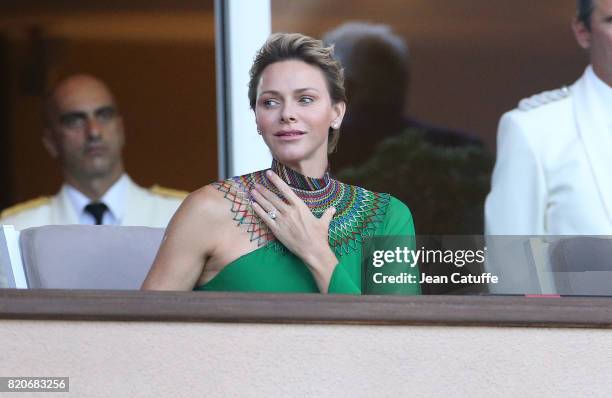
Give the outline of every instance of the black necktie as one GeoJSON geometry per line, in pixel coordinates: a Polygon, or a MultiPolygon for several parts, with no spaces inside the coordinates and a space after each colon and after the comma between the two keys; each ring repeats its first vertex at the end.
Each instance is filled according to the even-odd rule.
{"type": "Polygon", "coordinates": [[[86,205],[84,210],[89,213],[94,217],[96,225],[101,225],[104,213],[109,210],[106,204],[99,202],[94,202],[87,205],[86,205]]]}

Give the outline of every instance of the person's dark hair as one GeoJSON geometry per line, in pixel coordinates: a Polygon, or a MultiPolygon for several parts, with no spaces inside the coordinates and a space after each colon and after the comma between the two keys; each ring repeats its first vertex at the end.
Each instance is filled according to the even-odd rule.
{"type": "MultiPolygon", "coordinates": [[[[322,41],[297,33],[275,33],[270,36],[262,47],[257,53],[250,71],[250,80],[248,86],[248,95],[251,108],[255,110],[257,95],[257,88],[261,75],[266,67],[274,63],[289,60],[299,60],[319,68],[323,72],[333,105],[339,102],[346,102],[346,98],[344,86],[344,75],[341,63],[333,57],[333,46],[325,47],[322,41]]],[[[339,139],[339,130],[330,128],[329,132],[328,153],[334,152],[339,139]]]]}
{"type": "Polygon", "coordinates": [[[388,25],[359,22],[348,22],[325,34],[323,40],[326,45],[334,45],[334,54],[342,63],[345,69],[345,84],[350,103],[349,110],[347,116],[351,119],[376,121],[377,125],[392,120],[400,124],[403,117],[409,86],[409,52],[405,41],[393,32],[388,25]]]}
{"type": "Polygon", "coordinates": [[[578,21],[582,22],[589,31],[591,30],[591,16],[593,11],[595,7],[594,0],[577,0],[577,17],[578,21]]]}

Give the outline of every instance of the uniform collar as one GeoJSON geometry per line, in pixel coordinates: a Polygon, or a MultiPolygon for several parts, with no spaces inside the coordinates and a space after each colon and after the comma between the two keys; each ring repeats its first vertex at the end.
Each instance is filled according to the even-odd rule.
{"type": "MultiPolygon", "coordinates": [[[[108,206],[109,210],[104,217],[104,224],[119,225],[124,218],[128,185],[130,180],[127,174],[123,174],[104,194],[99,200],[108,206]]],[[[93,217],[84,211],[85,206],[91,202],[89,198],[72,186],[68,184],[64,184],[63,188],[66,192],[69,199],[79,219],[79,223],[84,224],[93,224],[93,217]]]]}
{"type": "MultiPolygon", "coordinates": [[[[589,65],[586,70],[585,75],[586,79],[589,81],[590,85],[594,90],[594,93],[599,101],[604,105],[603,109],[612,109],[612,88],[598,77],[595,73],[591,65],[589,65]]],[[[612,128],[612,113],[608,112],[605,112],[607,119],[608,126],[612,128]]]]}

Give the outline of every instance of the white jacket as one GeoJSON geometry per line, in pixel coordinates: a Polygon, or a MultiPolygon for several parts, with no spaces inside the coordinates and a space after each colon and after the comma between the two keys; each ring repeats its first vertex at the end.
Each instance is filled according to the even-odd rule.
{"type": "MultiPolygon", "coordinates": [[[[159,188],[144,189],[128,178],[128,187],[126,197],[127,201],[125,215],[120,225],[129,226],[165,227],[187,193],[159,188]]],[[[36,199],[12,207],[4,211],[0,220],[0,225],[14,225],[17,230],[44,225],[79,224],[78,217],[65,188],[64,186],[55,196],[36,199]]]]}
{"type": "Polygon", "coordinates": [[[612,134],[605,112],[612,112],[598,99],[593,72],[589,67],[585,73],[569,90],[532,97],[521,108],[533,108],[528,110],[515,109],[503,115],[499,124],[497,147],[497,159],[492,178],[492,187],[485,204],[485,234],[493,235],[612,235],[612,134]]]}

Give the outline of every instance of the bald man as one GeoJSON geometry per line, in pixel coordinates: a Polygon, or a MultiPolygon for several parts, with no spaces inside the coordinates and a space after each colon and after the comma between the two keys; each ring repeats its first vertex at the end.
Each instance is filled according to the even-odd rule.
{"type": "Polygon", "coordinates": [[[0,214],[0,225],[14,225],[18,230],[36,226],[55,224],[81,224],[136,225],[156,227],[165,227],[185,196],[182,192],[155,187],[150,189],[145,189],[135,184],[125,172],[122,156],[125,139],[123,122],[112,94],[107,86],[100,80],[90,75],[73,75],[59,82],[47,97],[45,107],[45,128],[43,134],[43,144],[51,156],[58,161],[62,169],[64,184],[55,196],[36,199],[11,207],[0,214]]]}

